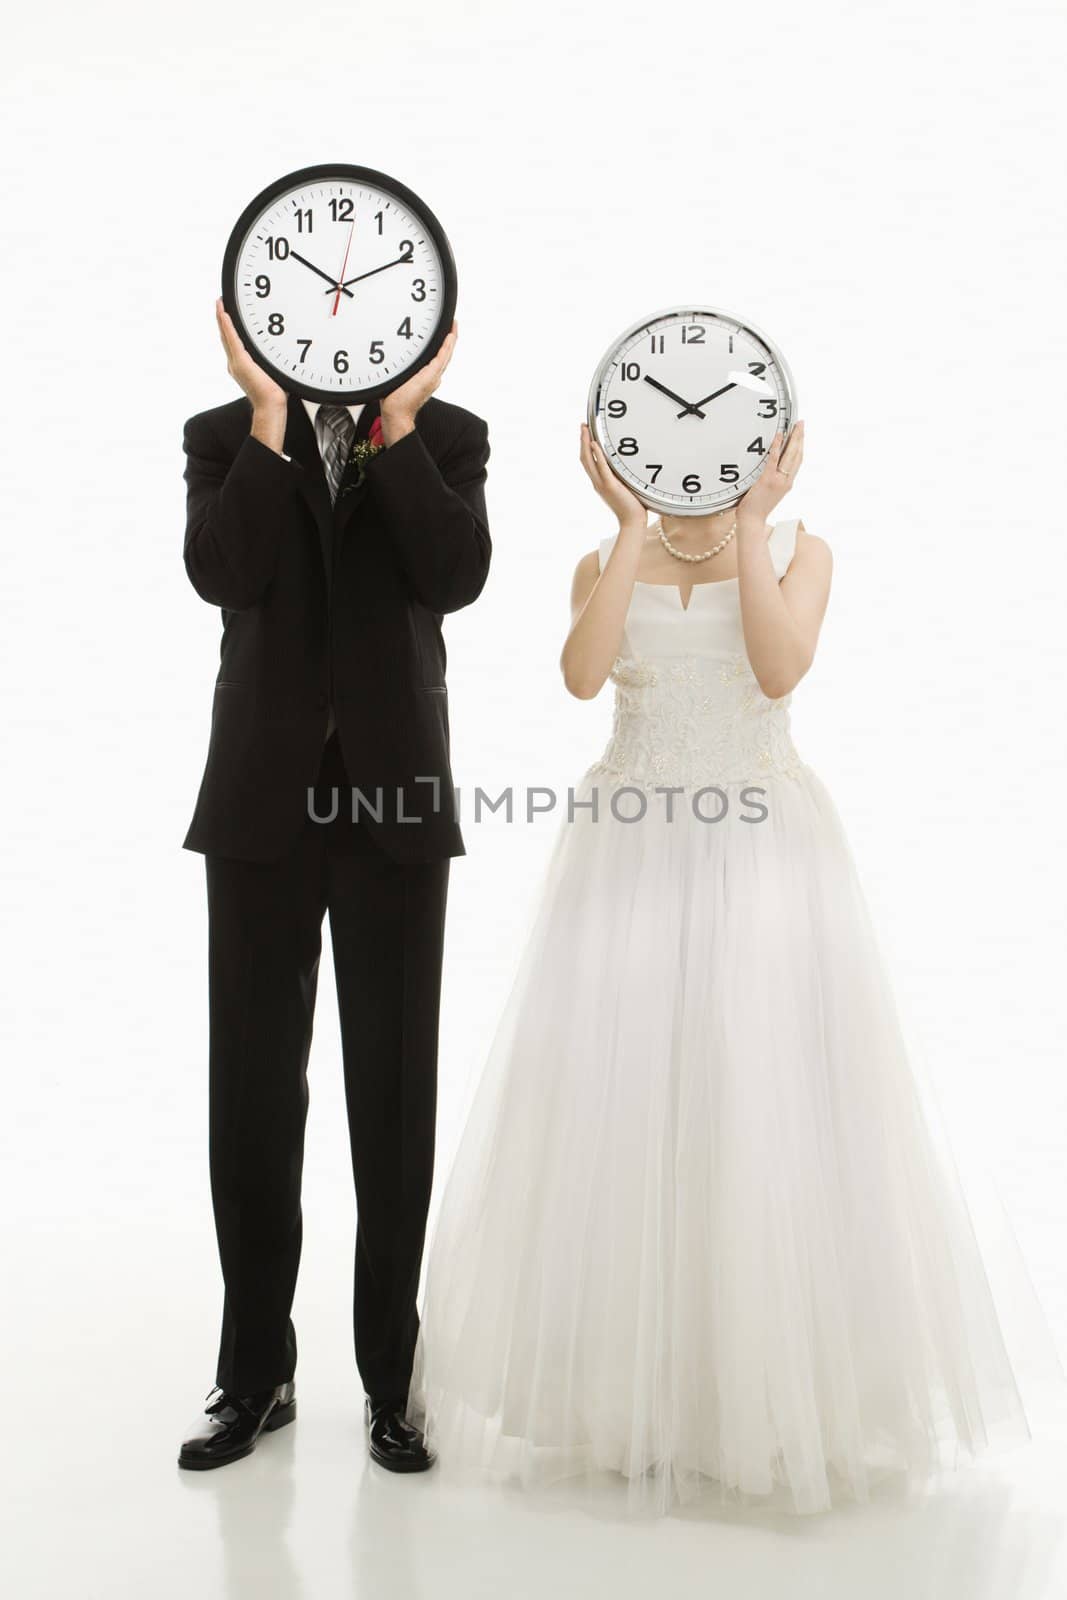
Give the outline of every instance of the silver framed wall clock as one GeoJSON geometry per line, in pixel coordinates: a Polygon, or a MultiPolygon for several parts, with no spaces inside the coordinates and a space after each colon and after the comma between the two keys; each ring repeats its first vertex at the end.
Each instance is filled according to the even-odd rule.
{"type": "Polygon", "coordinates": [[[797,391],[784,357],[768,337],[748,321],[716,308],[688,305],[664,309],[638,320],[613,341],[598,365],[588,393],[589,429],[616,475],[651,509],[683,516],[730,509],[754,483],[776,431],[787,436],[797,416],[797,391]]]}
{"type": "Polygon", "coordinates": [[[253,359],[290,392],[311,399],[352,404],[384,396],[435,356],[450,329],[456,308],[457,278],[453,254],[441,224],[421,199],[399,181],[368,167],[334,163],[304,168],[279,179],[251,200],[232,230],[223,259],[222,299],[253,359]]]}

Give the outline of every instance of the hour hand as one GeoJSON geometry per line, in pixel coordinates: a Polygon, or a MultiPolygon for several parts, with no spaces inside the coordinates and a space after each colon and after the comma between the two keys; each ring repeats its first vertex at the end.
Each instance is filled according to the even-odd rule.
{"type": "Polygon", "coordinates": [[[349,297],[353,297],[352,291],[342,285],[338,285],[336,279],[290,248],[289,254],[291,258],[296,260],[325,280],[329,284],[332,291],[336,292],[338,288],[349,297]]]}
{"type": "Polygon", "coordinates": [[[702,401],[696,405],[692,405],[681,397],[654,378],[645,373],[644,381],[648,383],[683,407],[683,411],[678,415],[692,414],[703,417],[704,413],[698,408],[702,401]]]}

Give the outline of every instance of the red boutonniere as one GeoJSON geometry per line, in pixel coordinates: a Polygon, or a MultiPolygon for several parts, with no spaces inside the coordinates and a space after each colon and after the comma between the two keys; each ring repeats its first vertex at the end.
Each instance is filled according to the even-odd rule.
{"type": "Polygon", "coordinates": [[[349,458],[349,467],[356,468],[356,478],[347,487],[352,488],[359,486],[364,480],[366,462],[385,448],[380,416],[376,415],[373,419],[367,437],[361,440],[356,440],[352,445],[349,458]]]}

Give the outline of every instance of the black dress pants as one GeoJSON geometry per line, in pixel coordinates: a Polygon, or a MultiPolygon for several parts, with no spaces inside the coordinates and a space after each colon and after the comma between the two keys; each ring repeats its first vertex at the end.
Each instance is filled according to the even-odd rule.
{"type": "Polygon", "coordinates": [[[418,1325],[416,1299],[433,1170],[440,979],[449,860],[403,865],[383,853],[364,826],[350,823],[350,789],[334,733],[325,747],[315,811],[329,816],[332,786],[339,789],[339,816],[329,824],[308,820],[297,845],[285,859],[266,864],[209,856],[206,861],[209,916],[210,1096],[209,1143],[212,1196],[225,1293],[216,1383],[233,1394],[246,1395],[290,1380],[296,1367],[296,1335],[291,1316],[302,1238],[301,1184],[308,1091],[307,1073],[324,915],[329,914],[342,1040],[345,1089],[358,1218],[354,1291],[354,1351],[365,1391],[374,1398],[402,1403],[408,1392],[418,1325]]]}

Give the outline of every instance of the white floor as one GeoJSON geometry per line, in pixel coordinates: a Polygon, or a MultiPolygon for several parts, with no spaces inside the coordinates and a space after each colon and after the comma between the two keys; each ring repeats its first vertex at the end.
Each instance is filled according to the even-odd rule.
{"type": "Polygon", "coordinates": [[[211,1474],[182,1473],[174,1463],[178,1444],[211,1382],[217,1308],[214,1263],[188,1234],[166,1237],[160,1219],[148,1215],[87,1250],[69,1228],[31,1230],[17,1264],[23,1288],[7,1326],[26,1339],[6,1377],[2,1565],[11,1600],[331,1600],[363,1596],[396,1600],[472,1600],[489,1597],[704,1595],[750,1600],[845,1596],[855,1600],[1049,1600],[1067,1593],[1067,1495],[1064,1471],[1067,1417],[1044,1417],[1031,1445],[963,1469],[938,1492],[809,1520],[721,1510],[715,1503],[650,1524],[627,1523],[611,1493],[597,1507],[529,1499],[516,1491],[463,1489],[439,1471],[405,1480],[368,1464],[347,1324],[348,1273],[343,1229],[323,1229],[306,1242],[296,1316],[300,1346],[297,1423],[262,1442],[252,1457],[211,1474]]]}
{"type": "MultiPolygon", "coordinates": [[[[331,974],[323,966],[304,1181],[304,1248],[296,1300],[298,1419],[239,1464],[205,1475],[178,1471],[176,1450],[213,1380],[221,1293],[207,1179],[205,1010],[200,949],[185,933],[145,959],[158,984],[126,994],[109,952],[85,940],[79,1004],[56,1010],[53,977],[60,955],[43,962],[19,1014],[23,1037],[4,1057],[19,1066],[20,1110],[0,1127],[2,1454],[0,1500],[0,1593],[15,1600],[503,1600],[713,1595],[719,1600],[1051,1600],[1067,1595],[1067,1418],[1062,1389],[1048,1414],[1031,1406],[1036,1438],[1030,1446],[968,1467],[935,1494],[805,1520],[705,1509],[650,1525],[625,1522],[607,1497],[596,1510],[453,1486],[442,1471],[407,1480],[368,1467],[349,1323],[354,1209],[331,974]],[[158,1017],[170,1019],[162,1048],[158,1017]]],[[[930,1014],[947,1015],[945,1037],[932,1039],[933,1055],[962,1063],[951,1110],[982,1112],[975,1143],[991,1158],[1060,1348],[1067,1349],[1062,1074],[1051,1055],[1012,1042],[1025,1023],[1053,1041],[1057,1033],[1028,1011],[998,1003],[984,1046],[964,993],[955,1007],[935,969],[930,1014]]],[[[489,958],[459,947],[448,989],[439,1129],[439,1173],[447,1172],[460,1120],[462,1076],[481,1062],[511,957],[486,977],[489,958]]],[[[457,896],[456,933],[493,926],[457,896]]],[[[202,936],[201,882],[189,880],[187,918],[202,936]]]]}

